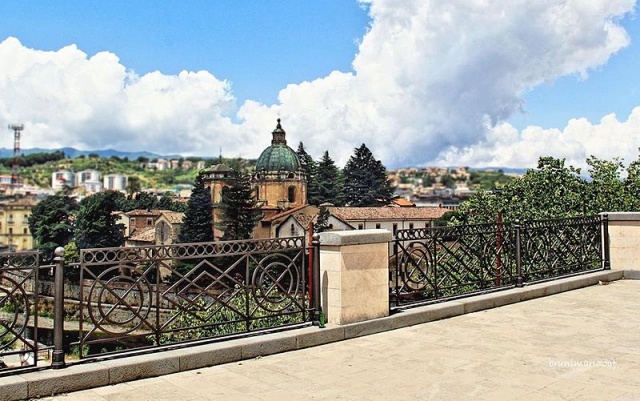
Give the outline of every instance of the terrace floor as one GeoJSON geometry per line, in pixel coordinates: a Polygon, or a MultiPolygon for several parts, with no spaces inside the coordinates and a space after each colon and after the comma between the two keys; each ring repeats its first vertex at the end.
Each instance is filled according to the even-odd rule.
{"type": "Polygon", "coordinates": [[[605,285],[598,285],[470,314],[311,348],[201,369],[50,397],[44,400],[184,400],[335,400],[640,400],[640,281],[618,280],[605,285]]]}

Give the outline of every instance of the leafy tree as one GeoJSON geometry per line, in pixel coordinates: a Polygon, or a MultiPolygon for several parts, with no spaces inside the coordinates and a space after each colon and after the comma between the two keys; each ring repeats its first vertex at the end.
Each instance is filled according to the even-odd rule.
{"type": "Polygon", "coordinates": [[[32,208],[31,214],[28,219],[29,228],[37,245],[37,249],[43,252],[45,261],[47,262],[53,259],[53,252],[57,246],[66,246],[73,237],[74,232],[73,221],[73,216],[79,206],[76,201],[68,196],[60,195],[53,195],[46,198],[32,208]]]}
{"type": "Polygon", "coordinates": [[[308,203],[314,205],[320,205],[324,203],[331,203],[338,206],[342,205],[342,181],[340,171],[335,165],[334,161],[330,157],[328,151],[325,151],[324,155],[317,165],[316,172],[313,182],[314,193],[309,192],[309,199],[308,203]]]}
{"type": "Polygon", "coordinates": [[[458,211],[462,217],[456,216],[451,220],[458,223],[461,219],[469,223],[487,223],[496,222],[498,214],[501,212],[505,221],[567,217],[583,214],[586,188],[586,180],[580,176],[580,170],[571,166],[565,166],[565,160],[551,157],[540,157],[537,169],[530,169],[521,178],[510,181],[504,185],[501,190],[476,192],[468,201],[461,204],[458,211]]]}
{"type": "Polygon", "coordinates": [[[187,203],[175,201],[169,193],[164,193],[160,198],[157,203],[156,208],[164,210],[170,210],[176,212],[185,212],[187,209],[187,203]]]}
{"type": "Polygon", "coordinates": [[[136,176],[130,176],[128,180],[126,189],[128,194],[132,195],[140,191],[141,189],[141,185],[140,178],[136,176]]]}
{"type": "Polygon", "coordinates": [[[179,242],[208,242],[213,241],[213,218],[212,211],[213,205],[209,189],[204,186],[204,173],[200,172],[195,179],[193,188],[186,208],[185,215],[179,237],[179,242]]]}
{"type": "Polygon", "coordinates": [[[249,239],[252,237],[253,229],[261,217],[260,211],[256,207],[257,203],[254,196],[250,181],[248,176],[240,174],[236,174],[230,181],[230,185],[222,189],[220,206],[221,214],[221,220],[218,227],[224,232],[222,240],[234,240],[249,239]]]}
{"type": "Polygon", "coordinates": [[[155,195],[142,191],[144,192],[138,192],[135,196],[133,204],[133,208],[136,209],[152,210],[152,209],[156,208],[158,201],[155,195]]]}
{"type": "Polygon", "coordinates": [[[613,212],[626,210],[633,202],[626,189],[628,188],[622,180],[621,175],[624,168],[621,159],[605,160],[599,159],[594,156],[590,156],[586,160],[591,181],[587,186],[588,190],[584,194],[583,202],[585,214],[596,214],[600,212],[607,211],[613,212]]]}
{"type": "Polygon", "coordinates": [[[113,212],[118,210],[118,202],[123,196],[120,192],[110,190],[95,194],[84,199],[80,202],[76,220],[75,242],[78,249],[109,247],[115,247],[120,246],[124,243],[123,224],[116,224],[116,217],[113,212]]]}
{"type": "Polygon", "coordinates": [[[392,190],[390,184],[387,180],[386,169],[382,163],[374,158],[370,150],[363,143],[360,147],[355,149],[355,153],[348,161],[343,171],[344,177],[344,197],[345,203],[349,206],[376,206],[389,204],[392,194],[392,190]]]}

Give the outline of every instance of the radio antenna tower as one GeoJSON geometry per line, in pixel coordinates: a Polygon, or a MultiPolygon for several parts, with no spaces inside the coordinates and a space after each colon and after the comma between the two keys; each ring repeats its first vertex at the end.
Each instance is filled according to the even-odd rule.
{"type": "Polygon", "coordinates": [[[13,160],[11,180],[11,186],[14,191],[17,186],[19,178],[19,168],[20,146],[20,138],[21,132],[24,128],[24,124],[12,124],[8,126],[9,129],[14,131],[14,145],[13,160]]]}

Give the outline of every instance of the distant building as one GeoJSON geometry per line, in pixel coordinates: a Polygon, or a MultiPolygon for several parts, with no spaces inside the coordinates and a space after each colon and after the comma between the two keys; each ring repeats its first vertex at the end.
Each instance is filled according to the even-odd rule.
{"type": "Polygon", "coordinates": [[[119,174],[109,174],[104,177],[103,182],[103,186],[104,190],[114,190],[119,191],[126,192],[128,185],[128,181],[129,177],[127,175],[119,174]]]}
{"type": "Polygon", "coordinates": [[[34,248],[34,241],[29,229],[28,219],[31,214],[31,210],[40,200],[34,197],[12,197],[0,201],[0,248],[10,251],[20,251],[29,250],[34,248]]]}
{"type": "Polygon", "coordinates": [[[71,188],[75,186],[75,175],[72,171],[66,170],[59,170],[52,173],[51,188],[55,190],[61,190],[65,188],[71,188]]]}
{"type": "Polygon", "coordinates": [[[365,229],[385,229],[394,233],[398,230],[407,229],[416,229],[430,227],[434,226],[434,222],[450,210],[440,207],[328,207],[329,213],[358,230],[365,229]]]}
{"type": "Polygon", "coordinates": [[[75,178],[75,186],[84,189],[85,192],[89,194],[94,194],[102,191],[102,185],[101,172],[93,169],[89,169],[76,173],[75,178]]]}

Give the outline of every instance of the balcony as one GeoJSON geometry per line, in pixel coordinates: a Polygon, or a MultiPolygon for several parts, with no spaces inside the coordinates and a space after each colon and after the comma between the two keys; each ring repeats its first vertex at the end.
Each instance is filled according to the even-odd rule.
{"type": "Polygon", "coordinates": [[[11,389],[13,399],[111,385],[104,389],[87,390],[74,396],[79,399],[116,394],[134,399],[142,394],[158,394],[157,399],[192,398],[220,397],[224,399],[253,397],[261,399],[480,399],[632,399],[639,393],[637,331],[640,321],[638,296],[640,271],[637,265],[640,231],[631,216],[615,216],[608,230],[611,241],[611,270],[592,271],[556,280],[536,283],[458,299],[442,299],[389,315],[387,234],[364,231],[346,233],[322,240],[322,284],[333,280],[350,294],[365,295],[366,301],[357,303],[330,285],[324,286],[322,293],[330,321],[326,328],[308,327],[282,332],[86,364],[73,364],[64,369],[29,373],[16,377],[0,377],[0,389],[11,389]],[[362,318],[364,312],[380,307],[387,310],[387,315],[362,318]],[[178,374],[139,381],[132,385],[112,385],[124,381],[177,373],[178,374]],[[381,281],[378,289],[368,288],[378,277],[381,281]],[[351,320],[337,321],[342,316],[351,320]]]}

